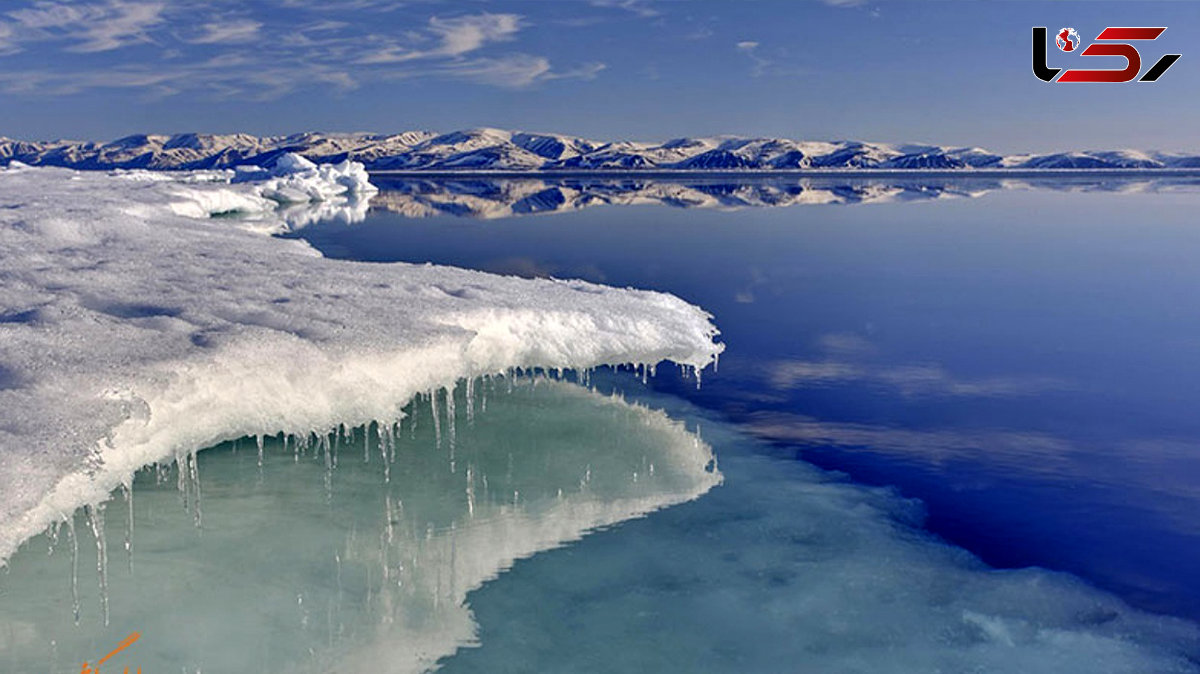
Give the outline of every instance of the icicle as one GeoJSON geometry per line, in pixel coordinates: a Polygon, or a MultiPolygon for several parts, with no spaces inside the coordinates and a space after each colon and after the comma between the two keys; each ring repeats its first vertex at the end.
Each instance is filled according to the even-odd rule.
{"type": "Polygon", "coordinates": [[[409,403],[406,416],[409,420],[409,431],[410,439],[415,439],[418,422],[417,410],[419,394],[415,397],[409,403]]]}
{"type": "Polygon", "coordinates": [[[195,528],[202,528],[201,494],[200,491],[200,479],[197,456],[195,451],[188,452],[187,459],[189,477],[192,487],[194,506],[193,514],[195,528]]]}
{"type": "Polygon", "coordinates": [[[185,512],[190,510],[188,494],[188,485],[186,469],[184,458],[180,455],[176,453],[175,460],[175,465],[177,472],[177,490],[180,492],[181,502],[185,512]]]}
{"type": "Polygon", "coordinates": [[[465,390],[466,413],[468,424],[473,424],[474,416],[474,397],[475,377],[469,377],[466,379],[465,390]]]}
{"type": "Polygon", "coordinates": [[[257,453],[257,465],[261,472],[263,466],[264,452],[264,436],[260,434],[256,435],[257,453]]]}
{"type": "Polygon", "coordinates": [[[126,552],[128,569],[132,574],[132,548],[134,525],[134,512],[133,507],[132,484],[127,485],[123,483],[121,489],[127,504],[127,516],[124,543],[124,547],[126,552]]]}
{"type": "Polygon", "coordinates": [[[107,581],[107,561],[106,542],[104,528],[104,504],[93,506],[86,506],[85,511],[90,527],[95,539],[97,554],[97,566],[103,621],[104,626],[109,626],[108,586],[107,581]]]}
{"type": "Polygon", "coordinates": [[[369,448],[370,426],[369,421],[364,427],[363,451],[364,463],[369,463],[369,448]]]}
{"type": "Polygon", "coordinates": [[[700,367],[693,366],[692,369],[693,375],[696,381],[696,387],[698,391],[701,387],[701,375],[702,371],[700,367]]]}
{"type": "Polygon", "coordinates": [[[438,390],[430,390],[431,410],[435,435],[435,446],[440,449],[441,445],[441,438],[440,415],[438,403],[438,390]]]}
{"type": "Polygon", "coordinates": [[[48,543],[48,555],[53,555],[55,549],[57,545],[59,537],[59,522],[55,521],[51,523],[51,524],[47,532],[48,543]]]}
{"type": "Polygon", "coordinates": [[[487,407],[487,397],[488,389],[493,385],[493,381],[491,375],[486,375],[482,386],[481,387],[481,405],[480,409],[481,413],[486,413],[487,407]]]}
{"type": "Polygon", "coordinates": [[[320,438],[321,449],[324,457],[324,466],[325,470],[324,479],[324,485],[326,493],[326,499],[327,503],[332,503],[332,477],[333,469],[332,444],[329,439],[328,435],[322,434],[320,438]]]}
{"type": "Polygon", "coordinates": [[[333,446],[332,467],[336,470],[338,463],[338,458],[340,446],[343,436],[344,426],[339,424],[339,426],[334,430],[333,437],[333,446]]]}
{"type": "Polygon", "coordinates": [[[81,608],[78,590],[78,544],[77,535],[74,523],[74,515],[67,518],[64,522],[66,524],[68,537],[71,549],[71,585],[72,607],[74,619],[74,623],[77,627],[80,623],[81,608]]]}
{"type": "Polygon", "coordinates": [[[456,396],[455,396],[457,385],[447,388],[446,412],[447,418],[447,436],[449,447],[451,466],[451,472],[454,472],[454,459],[456,439],[456,396]]]}
{"type": "Polygon", "coordinates": [[[383,464],[384,470],[385,483],[390,483],[390,468],[391,462],[388,455],[390,450],[391,436],[391,426],[386,426],[381,422],[377,422],[377,426],[379,438],[379,444],[381,459],[383,464]]]}

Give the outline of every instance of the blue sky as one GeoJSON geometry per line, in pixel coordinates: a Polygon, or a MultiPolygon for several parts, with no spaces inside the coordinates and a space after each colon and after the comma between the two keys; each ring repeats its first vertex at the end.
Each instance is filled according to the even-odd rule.
{"type": "MultiPolygon", "coordinates": [[[[603,139],[659,140],[684,135],[731,134],[979,145],[1006,152],[1091,148],[1200,149],[1200,2],[904,2],[897,0],[711,2],[624,0],[505,2],[388,2],[381,0],[268,0],[242,1],[86,0],[82,2],[0,0],[0,135],[25,139],[72,138],[109,139],[136,132],[241,132],[271,134],[308,130],[385,132],[489,126],[569,133],[603,139]],[[1088,41],[1106,26],[1168,26],[1159,40],[1139,45],[1147,63],[1170,51],[1184,57],[1154,84],[1046,85],[1030,73],[1030,28],[1072,26],[1088,41]]],[[[1051,47],[1051,66],[1120,67],[1121,59],[1064,54],[1051,47]]]]}

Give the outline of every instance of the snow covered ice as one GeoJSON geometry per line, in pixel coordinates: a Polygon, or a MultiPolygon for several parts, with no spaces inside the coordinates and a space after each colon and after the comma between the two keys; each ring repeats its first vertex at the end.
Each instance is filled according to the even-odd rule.
{"type": "Polygon", "coordinates": [[[707,313],[670,295],[575,282],[521,280],[444,267],[328,261],[304,243],[263,236],[289,227],[277,211],[280,202],[338,198],[353,213],[352,197],[370,189],[360,166],[315,167],[301,158],[286,159],[261,180],[236,182],[231,172],[160,174],[134,171],[109,174],[14,166],[0,172],[0,496],[0,561],[26,540],[85,504],[100,502],[144,465],[248,435],[296,434],[398,419],[399,407],[421,392],[445,388],[460,379],[522,368],[592,368],[603,364],[670,360],[699,369],[711,363],[721,348],[707,313]]]}

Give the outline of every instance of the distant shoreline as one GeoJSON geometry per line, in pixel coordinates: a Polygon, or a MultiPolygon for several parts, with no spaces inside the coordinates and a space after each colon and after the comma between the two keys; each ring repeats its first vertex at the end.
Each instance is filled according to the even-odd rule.
{"type": "Polygon", "coordinates": [[[534,177],[568,178],[583,177],[632,178],[640,177],[651,178],[767,178],[790,177],[844,178],[895,177],[1015,178],[1038,177],[1096,177],[1103,176],[1126,177],[1200,177],[1200,167],[1190,168],[1121,168],[1061,169],[1057,168],[975,169],[766,169],[720,170],[698,169],[655,169],[635,170],[585,169],[579,170],[445,169],[424,170],[418,169],[395,169],[367,170],[370,175],[384,177],[425,177],[432,178],[465,177],[527,178],[534,177]]]}

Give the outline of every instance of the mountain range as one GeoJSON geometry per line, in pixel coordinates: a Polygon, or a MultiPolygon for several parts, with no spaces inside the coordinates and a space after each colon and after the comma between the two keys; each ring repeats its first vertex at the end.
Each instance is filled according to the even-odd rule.
{"type": "Polygon", "coordinates": [[[1003,155],[979,148],[841,141],[802,141],[777,138],[710,137],[674,139],[663,143],[622,141],[602,142],[572,136],[481,128],[441,134],[419,130],[393,134],[309,132],[284,136],[259,137],[246,134],[133,135],[107,143],[66,140],[31,142],[0,137],[0,166],[16,160],[25,164],[86,169],[216,169],[246,165],[269,166],[283,153],[296,153],[317,162],[359,161],[370,171],[628,172],[647,171],[685,172],[867,170],[991,170],[1200,169],[1200,155],[1122,150],[1003,155]]]}

